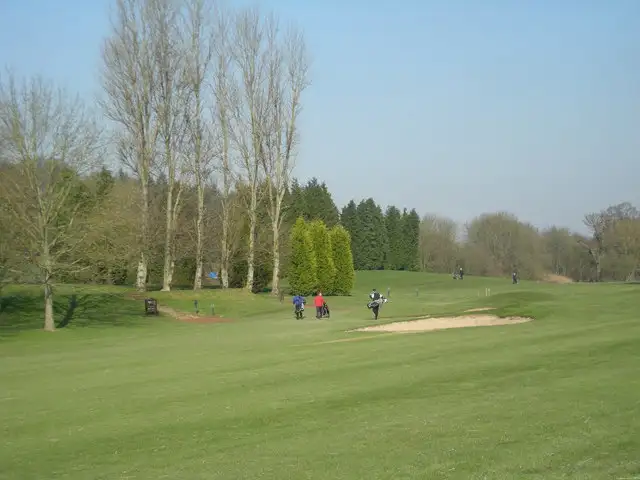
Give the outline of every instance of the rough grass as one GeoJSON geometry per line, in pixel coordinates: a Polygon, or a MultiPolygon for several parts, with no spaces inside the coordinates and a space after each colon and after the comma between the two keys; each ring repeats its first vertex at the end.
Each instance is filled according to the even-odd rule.
{"type": "Polygon", "coordinates": [[[0,315],[0,479],[286,479],[543,479],[568,478],[600,480],[640,476],[640,374],[640,323],[637,319],[640,292],[635,285],[549,284],[510,284],[510,280],[467,277],[462,282],[438,275],[375,272],[357,274],[358,291],[351,298],[329,298],[332,320],[294,321],[290,306],[272,298],[221,291],[154,293],[162,304],[191,312],[196,298],[202,309],[214,302],[217,314],[235,320],[231,323],[187,324],[164,318],[144,318],[142,301],[131,299],[129,290],[114,288],[61,287],[57,292],[57,319],[67,324],[54,334],[41,333],[41,294],[32,290],[14,288],[5,293],[0,315]],[[495,307],[491,314],[534,316],[537,321],[513,326],[444,330],[410,336],[344,332],[373,323],[365,306],[369,288],[391,289],[391,301],[382,308],[381,322],[427,315],[459,314],[470,308],[495,307]],[[75,293],[77,305],[69,315],[69,297],[75,293]],[[493,295],[484,298],[485,287],[490,287],[493,295]],[[362,341],[333,342],[357,338],[362,341]]]}

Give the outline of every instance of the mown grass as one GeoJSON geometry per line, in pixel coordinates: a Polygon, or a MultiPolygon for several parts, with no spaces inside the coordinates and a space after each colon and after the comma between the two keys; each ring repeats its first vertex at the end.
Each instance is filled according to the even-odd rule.
{"type": "Polygon", "coordinates": [[[352,297],[329,299],[332,319],[294,321],[288,297],[282,305],[277,299],[222,291],[152,293],[163,304],[191,312],[196,298],[204,315],[212,302],[217,313],[234,321],[230,323],[187,324],[164,317],[144,318],[142,301],[131,299],[127,288],[60,287],[57,292],[58,321],[65,317],[73,293],[77,304],[65,327],[53,334],[41,333],[41,295],[30,289],[10,289],[0,317],[0,478],[13,479],[256,479],[561,479],[640,478],[640,323],[637,318],[640,292],[638,285],[552,285],[469,277],[461,282],[444,276],[410,273],[358,272],[358,289],[352,297]],[[428,314],[457,314],[474,307],[494,307],[499,315],[531,315],[535,321],[513,326],[456,329],[409,335],[345,333],[349,329],[373,323],[365,306],[370,288],[391,289],[391,301],[383,307],[381,321],[401,320],[428,314]]]}

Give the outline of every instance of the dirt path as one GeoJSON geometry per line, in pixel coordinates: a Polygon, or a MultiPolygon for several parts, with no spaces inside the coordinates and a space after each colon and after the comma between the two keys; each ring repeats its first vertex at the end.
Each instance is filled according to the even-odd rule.
{"type": "MultiPolygon", "coordinates": [[[[192,314],[190,314],[176,310],[171,307],[158,303],[158,309],[159,313],[169,316],[181,322],[202,324],[219,323],[225,323],[232,322],[232,320],[216,316],[203,316],[192,314]]],[[[129,294],[129,298],[139,301],[144,300],[148,295],[138,292],[129,294]]]]}
{"type": "Polygon", "coordinates": [[[179,321],[190,323],[206,324],[211,323],[226,323],[231,322],[231,320],[215,316],[202,316],[180,312],[170,307],[162,305],[158,305],[158,311],[163,314],[168,315],[179,321]]]}

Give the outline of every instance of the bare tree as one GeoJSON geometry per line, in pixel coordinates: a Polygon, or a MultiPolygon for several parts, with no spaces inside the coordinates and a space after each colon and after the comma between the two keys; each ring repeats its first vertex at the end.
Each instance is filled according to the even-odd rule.
{"type": "Polygon", "coordinates": [[[174,270],[175,230],[181,205],[185,168],[180,147],[185,135],[186,98],[188,82],[185,78],[184,51],[182,47],[179,31],[180,4],[172,0],[148,0],[152,14],[150,17],[151,37],[154,59],[157,69],[157,86],[153,103],[158,121],[159,133],[162,145],[164,171],[167,183],[166,194],[166,220],[163,277],[162,291],[170,291],[174,270]]]}
{"type": "Polygon", "coordinates": [[[216,18],[214,46],[216,58],[214,84],[213,89],[215,100],[214,114],[217,124],[217,131],[219,135],[219,161],[217,171],[220,181],[221,225],[220,254],[220,275],[223,288],[229,288],[229,275],[233,241],[231,233],[232,212],[235,206],[233,191],[233,186],[237,180],[236,173],[232,159],[232,144],[234,139],[241,141],[243,137],[236,137],[233,133],[233,120],[240,118],[238,92],[236,80],[232,66],[233,55],[232,48],[232,32],[229,18],[224,11],[218,10],[216,18]]]}
{"type": "Polygon", "coordinates": [[[194,290],[201,290],[203,270],[203,229],[205,214],[204,196],[207,178],[210,174],[212,151],[212,144],[211,140],[212,130],[211,122],[207,122],[206,111],[206,94],[207,78],[210,72],[213,55],[213,33],[211,23],[206,20],[210,17],[206,13],[217,10],[210,0],[189,0],[186,9],[186,41],[187,47],[185,81],[189,90],[189,102],[187,108],[187,136],[193,149],[190,164],[194,179],[196,192],[195,253],[196,268],[194,283],[194,290]]]}
{"type": "Polygon", "coordinates": [[[602,261],[606,251],[606,243],[605,235],[608,228],[608,217],[603,213],[592,213],[585,215],[584,222],[591,234],[591,240],[587,242],[583,241],[580,242],[583,247],[587,250],[594,263],[596,271],[596,276],[595,281],[599,282],[601,278],[602,266],[602,261]]]}
{"type": "Polygon", "coordinates": [[[139,255],[136,283],[137,290],[146,291],[149,250],[149,183],[155,155],[158,135],[158,124],[152,103],[157,91],[157,72],[153,40],[154,34],[150,20],[153,15],[154,2],[143,0],[117,0],[115,17],[112,22],[112,32],[102,48],[102,82],[105,98],[100,102],[106,117],[117,124],[120,133],[118,141],[120,157],[124,164],[130,167],[139,180],[141,197],[139,255]]]}
{"type": "Polygon", "coordinates": [[[420,226],[419,247],[420,262],[422,270],[444,273],[445,272],[449,273],[454,271],[458,260],[459,248],[456,241],[458,227],[454,221],[448,218],[439,216],[432,214],[427,214],[422,218],[420,226]]]}
{"type": "Polygon", "coordinates": [[[232,44],[233,58],[239,71],[241,90],[238,101],[231,105],[234,125],[231,129],[232,137],[239,154],[239,166],[249,191],[248,200],[246,205],[249,224],[247,256],[247,276],[245,288],[249,291],[253,290],[256,239],[257,235],[257,212],[261,192],[260,185],[262,180],[261,167],[262,128],[265,108],[265,89],[266,67],[264,47],[265,31],[260,13],[257,8],[241,10],[235,17],[235,33],[232,44]]]}
{"type": "Polygon", "coordinates": [[[609,241],[609,245],[627,267],[626,276],[627,281],[635,280],[637,273],[640,268],[640,219],[629,216],[616,221],[611,233],[609,241]]]}
{"type": "Polygon", "coordinates": [[[87,222],[91,225],[82,252],[83,256],[88,260],[93,267],[94,273],[92,280],[107,283],[113,283],[118,276],[121,280],[126,277],[127,266],[137,260],[137,252],[130,247],[137,241],[136,224],[138,220],[138,213],[139,189],[136,180],[121,180],[113,184],[112,188],[100,201],[100,205],[91,212],[87,222]]]}
{"type": "Polygon", "coordinates": [[[309,84],[308,74],[309,66],[303,33],[291,27],[284,38],[280,38],[278,21],[271,15],[265,24],[266,42],[266,67],[267,84],[264,114],[261,127],[261,135],[262,145],[260,149],[261,161],[265,176],[272,233],[272,254],[273,258],[272,291],[274,295],[279,295],[280,261],[280,243],[281,231],[284,215],[283,202],[291,181],[295,163],[295,149],[298,139],[297,122],[301,107],[301,94],[309,84]]]}
{"type": "MultiPolygon", "coordinates": [[[[10,281],[10,273],[16,265],[17,256],[16,254],[19,250],[17,233],[12,224],[12,217],[11,210],[8,202],[0,201],[0,296],[6,282],[10,281]]],[[[11,167],[7,165],[0,165],[0,178],[10,178],[5,176],[11,174],[11,167]]],[[[0,188],[0,193],[4,190],[0,188]]],[[[1,201],[3,196],[0,196],[1,201]]]]}
{"type": "Polygon", "coordinates": [[[79,226],[85,205],[81,197],[74,195],[80,176],[87,173],[96,164],[101,144],[99,130],[81,102],[68,96],[64,91],[56,90],[41,78],[35,78],[17,85],[13,75],[8,75],[7,79],[0,79],[0,143],[3,147],[3,154],[9,165],[4,171],[0,183],[0,194],[20,240],[26,259],[40,269],[45,301],[44,328],[47,332],[55,330],[53,311],[53,283],[56,276],[76,268],[71,254],[84,238],[84,230],[79,226]]]}
{"type": "Polygon", "coordinates": [[[554,226],[542,232],[542,238],[545,252],[548,258],[548,267],[553,274],[567,276],[572,258],[572,251],[576,246],[576,242],[568,228],[559,228],[554,226]]]}
{"type": "Polygon", "coordinates": [[[541,239],[536,228],[529,224],[520,221],[513,215],[506,212],[480,215],[471,221],[466,228],[467,241],[465,247],[466,252],[465,261],[468,270],[475,274],[494,275],[509,274],[515,270],[521,278],[538,278],[542,272],[542,250],[541,239]]]}

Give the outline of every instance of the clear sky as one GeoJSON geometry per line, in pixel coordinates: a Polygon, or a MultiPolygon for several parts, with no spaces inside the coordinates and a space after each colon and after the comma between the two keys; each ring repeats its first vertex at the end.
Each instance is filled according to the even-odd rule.
{"type": "MultiPolygon", "coordinates": [[[[581,230],[582,214],[624,201],[640,204],[640,0],[442,0],[438,1],[328,0],[268,0],[258,3],[303,26],[313,58],[313,84],[306,93],[301,124],[302,142],[297,175],[304,179],[314,176],[326,181],[338,204],[372,195],[383,206],[415,207],[421,214],[432,212],[463,221],[483,212],[507,210],[539,226],[558,224],[581,230]]],[[[0,64],[12,66],[18,74],[41,73],[91,98],[99,89],[97,78],[100,44],[108,29],[108,0],[0,0],[0,64]]]]}

